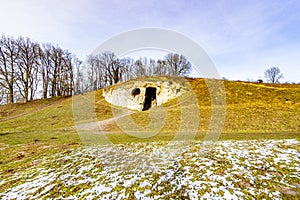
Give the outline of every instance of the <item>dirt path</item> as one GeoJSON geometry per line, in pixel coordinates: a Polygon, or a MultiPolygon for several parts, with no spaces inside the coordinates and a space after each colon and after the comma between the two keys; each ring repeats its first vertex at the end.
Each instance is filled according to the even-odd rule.
{"type": "Polygon", "coordinates": [[[80,124],[76,126],[76,129],[79,130],[86,130],[103,131],[107,131],[107,130],[109,126],[110,125],[114,123],[118,120],[131,114],[135,112],[129,111],[128,112],[111,118],[104,120],[96,122],[91,122],[83,124],[80,124]]]}

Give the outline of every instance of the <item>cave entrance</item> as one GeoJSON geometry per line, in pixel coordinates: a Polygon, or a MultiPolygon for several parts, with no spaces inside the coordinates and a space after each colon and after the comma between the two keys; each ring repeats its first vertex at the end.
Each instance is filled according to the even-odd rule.
{"type": "Polygon", "coordinates": [[[145,95],[145,99],[143,109],[143,111],[148,110],[149,110],[154,102],[155,100],[156,102],[156,88],[154,87],[147,87],[146,90],[145,95]]]}

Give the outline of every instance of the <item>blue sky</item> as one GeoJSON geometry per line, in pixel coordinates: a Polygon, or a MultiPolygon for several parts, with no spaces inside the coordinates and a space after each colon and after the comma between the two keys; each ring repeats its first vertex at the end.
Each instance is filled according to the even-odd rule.
{"type": "Polygon", "coordinates": [[[296,0],[242,0],[210,0],[187,1],[169,0],[147,1],[111,0],[107,1],[87,0],[12,0],[8,1],[0,0],[1,5],[0,12],[1,22],[0,33],[16,36],[20,35],[30,37],[33,41],[54,43],[74,53],[82,59],[104,41],[118,34],[135,29],[150,27],[170,29],[185,35],[198,43],[208,54],[215,64],[221,76],[234,80],[242,80],[263,78],[265,69],[274,66],[278,66],[284,75],[284,81],[300,82],[300,1],[296,0]]]}

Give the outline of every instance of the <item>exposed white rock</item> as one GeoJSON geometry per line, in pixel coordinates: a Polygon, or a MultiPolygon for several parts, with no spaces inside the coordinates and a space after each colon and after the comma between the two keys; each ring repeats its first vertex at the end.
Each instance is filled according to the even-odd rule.
{"type": "Polygon", "coordinates": [[[146,95],[149,99],[149,91],[152,92],[151,104],[150,107],[162,105],[171,99],[178,97],[189,90],[185,81],[182,81],[170,79],[171,80],[156,80],[158,81],[150,80],[141,80],[131,81],[126,83],[118,84],[103,91],[103,95],[106,101],[112,104],[117,106],[126,107],[133,110],[137,110],[141,111],[145,109],[145,105],[146,95]]]}

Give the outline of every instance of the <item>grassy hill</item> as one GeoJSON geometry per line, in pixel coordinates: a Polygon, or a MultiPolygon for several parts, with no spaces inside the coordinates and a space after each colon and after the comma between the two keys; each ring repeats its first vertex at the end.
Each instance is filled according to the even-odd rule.
{"type": "MultiPolygon", "coordinates": [[[[31,102],[0,106],[0,165],[4,164],[6,170],[10,169],[10,164],[20,166],[46,154],[67,150],[69,147],[80,146],[82,143],[75,127],[73,109],[79,109],[78,113],[82,112],[76,120],[77,124],[96,121],[85,113],[94,112],[98,121],[112,118],[116,112],[124,113],[126,109],[112,106],[103,99],[102,90],[90,93],[75,96],[76,101],[72,103],[72,97],[38,100],[31,102]]],[[[226,106],[216,106],[216,110],[226,108],[225,122],[220,139],[280,139],[295,138],[300,140],[300,84],[272,84],[226,81],[211,80],[210,89],[222,82],[226,93],[226,106]]],[[[114,121],[106,125],[105,131],[110,141],[117,143],[146,141],[171,140],[177,132],[181,123],[188,127],[188,122],[181,122],[183,113],[187,110],[191,113],[190,117],[197,108],[200,112],[198,132],[195,139],[203,139],[210,126],[212,111],[210,92],[204,79],[187,79],[188,83],[193,88],[196,98],[197,105],[191,103],[196,101],[193,96],[187,94],[177,99],[174,99],[163,105],[165,114],[164,125],[157,135],[144,139],[137,138],[124,133],[124,127],[120,129],[114,121]]],[[[155,116],[156,112],[160,115],[162,110],[157,107],[145,112],[134,112],[130,115],[123,117],[120,121],[132,120],[142,127],[146,127],[151,121],[151,116],[155,116]]],[[[217,93],[216,98],[222,94],[217,93]]],[[[167,79],[163,77],[159,79],[167,79]]]]}
{"type": "MultiPolygon", "coordinates": [[[[218,113],[218,109],[226,109],[225,123],[220,139],[268,139],[291,138],[295,138],[299,139],[300,125],[300,85],[278,84],[264,84],[244,82],[223,81],[226,94],[226,107],[215,105],[214,107],[218,113]]],[[[214,80],[210,80],[210,90],[207,87],[205,79],[189,79],[188,81],[193,89],[198,101],[198,107],[190,108],[191,117],[195,116],[192,112],[196,109],[200,109],[200,121],[196,138],[203,139],[209,128],[212,115],[212,111],[210,91],[216,91],[216,99],[224,94],[218,94],[218,88],[214,88],[214,85],[220,86],[220,81],[214,80]]],[[[169,140],[173,138],[175,134],[178,130],[181,122],[182,112],[192,106],[193,97],[189,96],[181,99],[175,99],[163,105],[166,111],[166,118],[164,126],[160,132],[154,137],[146,139],[148,141],[165,139],[169,140]]],[[[150,121],[149,112],[138,112],[127,117],[132,119],[141,126],[146,126],[150,121]]],[[[131,137],[125,134],[110,134],[111,140],[120,142],[129,140],[132,141],[146,141],[143,139],[139,139],[131,137]]],[[[110,127],[112,132],[123,132],[116,126],[110,127]]],[[[155,113],[155,108],[151,112],[155,113]]],[[[122,118],[125,122],[126,118],[122,118]]]]}
{"type": "MultiPolygon", "coordinates": [[[[85,142],[95,140],[95,135],[93,131],[86,131],[87,136],[83,139],[76,129],[76,125],[83,125],[88,128],[96,121],[106,120],[106,125],[102,128],[110,142],[117,143],[167,141],[177,138],[191,137],[201,141],[205,138],[207,132],[210,131],[212,111],[218,116],[224,114],[225,120],[219,140],[278,139],[289,139],[294,138],[300,141],[300,85],[270,84],[263,84],[244,82],[225,81],[198,79],[185,79],[193,91],[168,102],[161,107],[155,107],[146,112],[131,111],[128,115],[126,109],[114,106],[105,101],[101,90],[72,97],[38,100],[27,103],[19,103],[0,106],[0,179],[8,179],[12,175],[32,167],[38,166],[40,161],[49,158],[59,152],[62,155],[67,155],[85,142]],[[162,128],[152,137],[141,138],[128,135],[127,131],[133,129],[129,122],[132,121],[140,127],[134,131],[141,132],[144,137],[151,133],[148,128],[154,120],[163,122],[162,128]],[[220,88],[220,83],[224,86],[226,97],[226,105],[221,101],[224,94],[220,88]],[[195,136],[190,130],[195,123],[199,122],[198,126],[193,128],[198,131],[195,136]],[[108,119],[121,115],[117,122],[108,119]]],[[[14,181],[10,181],[0,187],[0,192],[14,186],[14,181]]],[[[158,80],[174,80],[171,78],[162,77],[158,80]]],[[[215,121],[216,125],[221,122],[215,121]]]]}
{"type": "MultiPolygon", "coordinates": [[[[238,133],[269,132],[287,132],[291,133],[300,131],[300,84],[269,84],[242,82],[226,81],[222,81],[224,85],[226,94],[226,119],[223,133],[240,132],[238,133]]],[[[30,133],[45,132],[71,132],[75,130],[74,126],[72,104],[72,97],[32,101],[28,103],[19,103],[0,106],[0,127],[1,141],[3,141],[3,135],[9,136],[30,133]]],[[[193,89],[198,101],[198,108],[200,109],[201,117],[199,131],[206,131],[208,127],[211,115],[211,99],[210,94],[204,79],[187,79],[193,89]]],[[[192,99],[188,96],[182,97],[184,100],[175,99],[163,105],[164,108],[167,112],[166,127],[170,121],[174,127],[167,127],[168,131],[173,131],[176,126],[176,122],[180,121],[180,110],[190,105],[192,99]]],[[[95,102],[89,102],[93,104],[98,120],[104,120],[113,117],[112,106],[104,100],[101,90],[95,92],[95,98],[95,102]]],[[[142,126],[149,122],[149,111],[147,112],[135,112],[130,116],[138,123],[142,126]]],[[[89,101],[89,96],[94,95],[94,93],[89,93],[75,97],[84,101],[89,101]]],[[[89,121],[83,113],[82,121],[89,121]]],[[[125,109],[114,107],[114,111],[118,110],[122,111],[125,109]]],[[[116,132],[116,127],[112,127],[112,131],[116,132]]],[[[34,138],[33,135],[32,140],[44,138],[34,138]]],[[[84,114],[86,108],[82,108],[84,114]]],[[[13,143],[18,143],[23,141],[16,141],[13,143]]],[[[48,137],[53,137],[51,133],[48,137]]],[[[44,134],[46,139],[48,134],[44,134]]]]}

